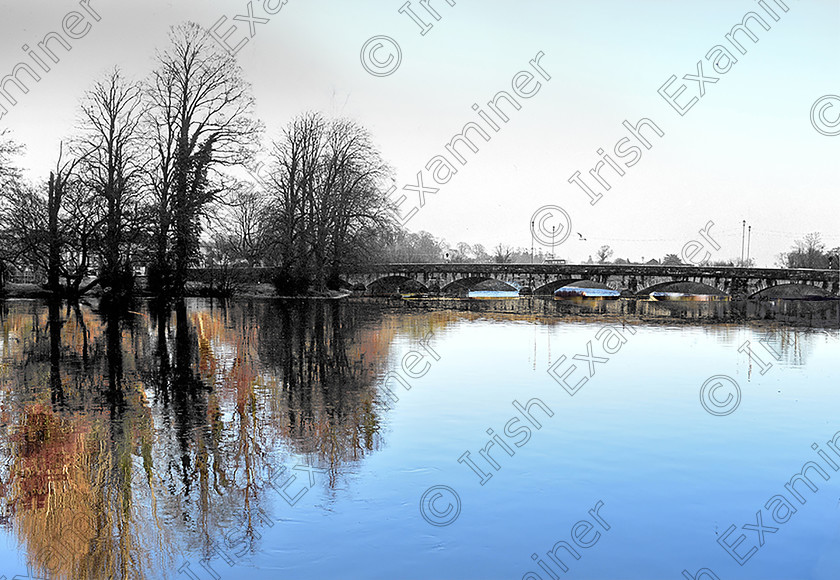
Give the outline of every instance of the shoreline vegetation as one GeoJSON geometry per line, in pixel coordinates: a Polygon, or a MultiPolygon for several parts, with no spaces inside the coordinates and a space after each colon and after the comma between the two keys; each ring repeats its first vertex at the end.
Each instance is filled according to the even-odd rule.
{"type": "MultiPolygon", "coordinates": [[[[266,282],[242,282],[234,284],[218,285],[204,281],[187,281],[183,298],[211,298],[226,299],[262,297],[269,298],[299,299],[316,298],[334,299],[347,297],[402,298],[416,301],[431,300],[448,300],[509,299],[513,296],[491,296],[483,297],[444,293],[437,291],[426,293],[398,291],[389,291],[370,293],[345,286],[340,289],[331,288],[320,291],[311,288],[298,294],[280,294],[276,285],[266,282]]],[[[7,282],[0,290],[0,299],[9,298],[38,298],[49,299],[56,295],[44,284],[7,282]]],[[[84,298],[100,298],[108,294],[108,290],[96,285],[77,297],[60,296],[62,300],[72,300],[84,298]]],[[[161,297],[145,285],[138,285],[123,297],[152,298],[161,297]]],[[[649,300],[648,296],[622,292],[620,298],[627,300],[649,300]]],[[[777,296],[773,299],[801,300],[810,301],[794,292],[789,295],[777,296]]],[[[840,301],[840,296],[826,296],[812,301],[840,301]]],[[[733,301],[745,301],[750,299],[739,297],[730,297],[720,292],[720,296],[733,301]]],[[[533,296],[530,292],[520,294],[520,298],[533,296]]],[[[766,301],[766,299],[751,299],[755,301],[766,301]]],[[[534,297],[551,298],[550,295],[534,297]]]]}

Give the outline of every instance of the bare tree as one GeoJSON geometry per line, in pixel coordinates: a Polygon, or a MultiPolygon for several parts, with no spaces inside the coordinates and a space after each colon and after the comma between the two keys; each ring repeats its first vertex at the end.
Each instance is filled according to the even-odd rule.
{"type": "Polygon", "coordinates": [[[74,298],[84,291],[79,288],[87,274],[90,263],[91,240],[97,227],[98,213],[94,204],[84,198],[84,191],[75,173],[82,158],[75,158],[63,162],[63,146],[60,151],[55,171],[50,173],[47,183],[37,187],[28,184],[19,179],[14,179],[3,189],[0,228],[2,232],[3,258],[21,268],[33,267],[47,274],[47,288],[54,297],[67,295],[74,298]],[[62,286],[60,278],[66,279],[66,286],[62,286]]]}
{"type": "Polygon", "coordinates": [[[444,241],[436,238],[426,230],[415,233],[399,228],[389,234],[388,240],[384,240],[376,255],[377,260],[388,263],[424,263],[437,262],[442,261],[446,245],[444,241]]]}
{"type": "Polygon", "coordinates": [[[825,246],[819,232],[814,232],[805,235],[803,238],[795,241],[790,251],[780,254],[778,260],[779,265],[785,268],[826,268],[828,265],[828,254],[825,250],[825,246]]]}
{"type": "Polygon", "coordinates": [[[12,158],[15,154],[19,153],[22,147],[14,142],[6,138],[6,129],[0,132],[0,188],[4,188],[10,181],[19,177],[19,171],[15,164],[12,162],[12,158]]]}
{"type": "Polygon", "coordinates": [[[140,102],[138,89],[127,85],[116,70],[105,81],[98,83],[87,95],[82,106],[82,123],[80,135],[73,141],[71,158],[63,161],[64,147],[60,149],[58,162],[44,187],[46,196],[14,177],[15,184],[4,191],[3,237],[6,257],[20,266],[40,269],[47,273],[47,287],[54,296],[75,297],[85,292],[99,280],[81,286],[93,269],[96,253],[100,254],[105,271],[113,273],[119,268],[123,246],[125,205],[138,168],[136,157],[137,122],[140,115],[135,112],[140,102]]]}
{"type": "MultiPolygon", "coordinates": [[[[63,146],[60,150],[55,172],[50,173],[47,189],[47,245],[48,249],[47,268],[47,287],[54,296],[60,296],[62,292],[60,278],[63,273],[68,280],[68,284],[71,277],[76,281],[74,289],[78,290],[79,284],[86,271],[79,268],[87,269],[87,257],[82,257],[77,260],[72,273],[64,267],[62,252],[65,240],[64,231],[68,229],[73,230],[73,224],[66,228],[62,228],[62,205],[65,201],[65,196],[71,189],[79,186],[76,177],[76,170],[84,157],[77,157],[65,162],[62,161],[63,151],[63,146]]],[[[81,234],[87,241],[87,233],[81,234]]],[[[86,252],[87,244],[81,249],[86,252]]]]}
{"type": "Polygon", "coordinates": [[[217,205],[210,221],[210,239],[206,256],[215,265],[229,265],[245,262],[250,266],[261,264],[265,259],[263,227],[268,200],[266,192],[249,184],[234,180],[226,187],[230,192],[228,201],[217,205]]]}
{"type": "Polygon", "coordinates": [[[324,247],[323,262],[316,264],[315,282],[319,287],[327,280],[336,281],[343,266],[357,263],[370,257],[373,241],[379,231],[393,226],[385,184],[391,172],[374,146],[370,134],[363,128],[350,120],[339,120],[332,123],[328,145],[329,157],[321,193],[322,199],[321,204],[328,208],[326,227],[319,230],[318,247],[324,247]]]}
{"type": "MultiPolygon", "coordinates": [[[[99,246],[98,242],[107,217],[105,205],[95,191],[90,189],[75,175],[68,171],[66,182],[62,186],[59,214],[59,229],[57,237],[60,254],[58,265],[59,275],[65,279],[65,285],[61,290],[68,298],[75,298],[83,294],[99,282],[98,277],[81,286],[93,272],[93,260],[99,246]]],[[[51,249],[53,238],[51,234],[51,249]]]]}
{"type": "Polygon", "coordinates": [[[114,69],[103,81],[98,82],[86,95],[82,106],[83,122],[76,146],[87,154],[80,168],[82,182],[93,196],[92,203],[100,201],[104,204],[104,229],[98,237],[98,251],[101,263],[100,284],[114,295],[119,296],[127,292],[131,282],[130,240],[136,237],[138,229],[137,217],[144,172],[143,156],[141,150],[140,123],[144,108],[140,86],[126,81],[118,69],[114,69]]]}
{"type": "MultiPolygon", "coordinates": [[[[14,192],[21,184],[19,170],[12,160],[13,156],[20,151],[21,147],[5,137],[8,131],[4,130],[0,132],[0,226],[4,226],[7,217],[5,212],[8,208],[7,199],[15,197],[14,192]]],[[[4,227],[0,231],[0,271],[0,292],[4,290],[7,279],[8,269],[7,265],[14,253],[14,249],[7,243],[8,237],[6,228],[4,227]]]]}
{"type": "Polygon", "coordinates": [[[597,250],[596,255],[599,263],[603,264],[612,256],[614,252],[612,248],[608,245],[603,245],[597,250]]]}
{"type": "Polygon", "coordinates": [[[20,270],[31,268],[44,272],[48,271],[49,263],[48,224],[48,214],[46,200],[36,188],[16,178],[4,184],[2,191],[2,211],[0,211],[0,250],[3,262],[15,265],[20,270]]]}
{"type": "Polygon", "coordinates": [[[336,280],[341,267],[370,257],[382,231],[394,228],[384,187],[391,171],[382,160],[367,131],[353,122],[345,120],[328,120],[316,113],[308,113],[295,119],[285,130],[280,140],[274,144],[269,217],[265,222],[273,254],[277,256],[280,275],[279,286],[287,285],[294,292],[311,283],[319,290],[336,280]]]}
{"type": "Polygon", "coordinates": [[[158,291],[183,295],[187,270],[197,259],[202,222],[209,204],[217,199],[223,191],[214,180],[214,173],[220,167],[241,164],[249,158],[260,127],[252,116],[254,100],[235,59],[207,37],[203,28],[195,23],[189,22],[172,28],[170,34],[171,47],[158,55],[158,67],[149,82],[150,122],[154,138],[155,170],[153,180],[157,218],[155,269],[158,291]]]}
{"type": "Polygon", "coordinates": [[[510,263],[512,260],[513,251],[511,247],[499,243],[494,250],[493,262],[498,263],[510,263]]]}
{"type": "Polygon", "coordinates": [[[485,262],[489,261],[489,256],[486,251],[483,245],[477,243],[472,246],[472,250],[476,257],[476,261],[481,262],[485,262]]]}
{"type": "Polygon", "coordinates": [[[458,253],[460,258],[464,261],[469,261],[473,256],[473,252],[472,247],[470,244],[463,242],[458,242],[455,247],[458,253]]]}
{"type": "Polygon", "coordinates": [[[298,292],[308,285],[309,251],[312,235],[312,219],[315,212],[312,191],[315,187],[319,173],[319,163],[323,155],[322,149],[327,129],[325,120],[319,115],[310,113],[296,118],[284,129],[281,139],[273,144],[271,155],[273,162],[271,180],[272,194],[268,218],[265,222],[266,236],[270,241],[271,253],[275,257],[274,265],[279,266],[279,285],[286,285],[289,291],[298,292]]]}

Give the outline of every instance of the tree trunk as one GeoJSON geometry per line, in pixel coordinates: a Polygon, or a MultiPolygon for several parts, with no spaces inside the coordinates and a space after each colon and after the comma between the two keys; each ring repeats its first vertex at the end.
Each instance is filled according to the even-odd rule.
{"type": "Polygon", "coordinates": [[[49,246],[48,261],[48,287],[54,296],[59,296],[61,292],[60,279],[60,244],[58,226],[58,217],[61,200],[61,188],[60,175],[57,181],[54,174],[51,171],[48,186],[48,242],[49,246]]]}

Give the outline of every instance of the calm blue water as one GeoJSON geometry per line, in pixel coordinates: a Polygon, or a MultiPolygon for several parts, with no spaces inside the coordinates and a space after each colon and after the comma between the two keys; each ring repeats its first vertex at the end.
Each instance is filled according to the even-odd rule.
{"type": "Polygon", "coordinates": [[[374,306],[290,305],[258,300],[221,309],[193,301],[183,314],[156,315],[143,305],[113,333],[97,312],[62,313],[57,376],[44,306],[18,303],[4,312],[3,373],[5,534],[0,571],[8,577],[27,572],[26,563],[51,561],[57,577],[113,577],[280,578],[553,578],[530,557],[533,553],[558,577],[585,579],[677,579],[706,567],[721,579],[835,579],[840,565],[840,470],[839,454],[825,444],[840,433],[840,336],[837,331],[758,326],[615,323],[604,320],[535,320],[522,316],[387,309],[374,306]],[[66,546],[47,559],[43,548],[73,510],[89,512],[86,532],[62,531],[66,546]],[[816,462],[829,479],[807,470],[817,492],[800,480],[790,492],[784,485],[809,462],[816,462]],[[460,514],[447,490],[424,509],[432,524],[421,515],[421,495],[438,485],[458,494],[460,514]],[[744,536],[735,553],[753,555],[741,566],[717,541],[734,525],[729,544],[744,536]],[[513,406],[537,399],[552,415],[531,406],[538,428],[513,406]],[[701,386],[714,374],[730,381],[701,400],[701,386]],[[497,467],[479,454],[491,439],[488,428],[506,444],[512,457],[498,442],[486,452],[497,467]],[[546,555],[559,542],[566,542],[581,558],[559,546],[555,553],[568,572],[546,555]],[[776,494],[796,510],[775,509],[763,507],[776,494]],[[466,451],[485,480],[459,460],[466,451]],[[575,364],[566,379],[573,396],[555,380],[575,364]],[[284,469],[269,487],[267,473],[284,469]],[[754,361],[741,346],[749,340],[754,361]]]}

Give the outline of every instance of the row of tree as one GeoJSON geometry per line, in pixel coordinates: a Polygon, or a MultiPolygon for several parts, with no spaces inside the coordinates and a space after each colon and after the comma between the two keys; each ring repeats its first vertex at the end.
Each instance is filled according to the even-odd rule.
{"type": "Polygon", "coordinates": [[[820,232],[814,232],[806,235],[801,239],[795,241],[789,251],[782,253],[778,256],[777,263],[780,267],[793,268],[837,269],[840,264],[840,247],[835,247],[829,250],[823,241],[820,232]]]}
{"type": "MultiPolygon", "coordinates": [[[[489,254],[481,244],[457,243],[453,248],[445,241],[425,231],[415,233],[400,231],[391,237],[390,243],[385,245],[378,254],[383,262],[411,262],[415,263],[448,261],[462,263],[542,263],[553,257],[540,250],[533,254],[526,248],[512,248],[499,243],[489,254]]],[[[830,269],[838,267],[839,247],[828,250],[823,242],[819,233],[811,233],[794,242],[790,251],[781,253],[777,260],[778,266],[785,268],[805,268],[830,269]]],[[[595,252],[595,258],[589,255],[586,264],[644,264],[685,265],[679,254],[665,254],[662,258],[636,261],[623,258],[611,259],[615,251],[608,245],[603,245],[595,252]]],[[[735,259],[710,261],[711,266],[755,267],[754,259],[735,259]]]]}
{"type": "Polygon", "coordinates": [[[83,96],[78,131],[60,147],[55,169],[43,183],[27,182],[13,163],[20,146],[0,138],[0,269],[34,270],[46,273],[46,286],[53,295],[74,297],[99,284],[113,298],[132,292],[134,267],[148,265],[150,289],[162,296],[183,296],[191,269],[202,261],[203,253],[214,252],[227,261],[235,257],[248,263],[276,267],[278,289],[297,291],[313,286],[322,289],[348,261],[362,259],[392,238],[396,230],[385,192],[390,173],[365,129],[347,120],[329,120],[316,113],[305,114],[292,121],[267,153],[267,174],[257,187],[237,176],[237,168],[253,165],[263,128],[254,116],[254,101],[239,65],[193,22],[172,28],[169,47],[157,54],[157,67],[148,79],[134,83],[117,68],[83,96]]]}
{"type": "Polygon", "coordinates": [[[377,252],[377,257],[381,262],[404,263],[425,263],[446,261],[460,263],[528,263],[532,261],[540,263],[551,257],[540,249],[532,256],[531,250],[524,248],[514,248],[500,243],[489,252],[482,244],[470,244],[461,242],[450,245],[446,240],[436,237],[427,231],[413,232],[402,230],[395,230],[377,252]]]}
{"type": "Polygon", "coordinates": [[[316,113],[306,113],[290,123],[268,153],[268,170],[264,178],[256,175],[257,185],[236,184],[231,203],[217,205],[212,238],[207,253],[215,263],[271,266],[276,268],[275,284],[282,293],[298,293],[310,288],[321,289],[338,284],[340,274],[346,265],[381,259],[381,249],[392,244],[401,231],[395,224],[393,209],[385,192],[391,172],[376,149],[368,132],[352,121],[327,119],[316,113]]]}
{"type": "Polygon", "coordinates": [[[9,171],[3,188],[2,231],[6,239],[2,257],[5,263],[39,268],[46,271],[48,289],[55,294],[76,295],[85,291],[81,284],[94,270],[98,275],[91,284],[100,284],[117,296],[130,289],[132,266],[139,258],[150,263],[154,289],[163,294],[183,292],[188,268],[196,256],[205,207],[222,193],[221,179],[213,177],[218,168],[244,162],[251,153],[259,127],[252,117],[253,100],[234,60],[208,42],[202,28],[192,22],[172,29],[170,47],[157,54],[157,67],[146,81],[132,83],[117,69],[87,92],[81,104],[81,120],[77,133],[60,150],[57,163],[46,184],[25,182],[17,172],[9,171]]]}

